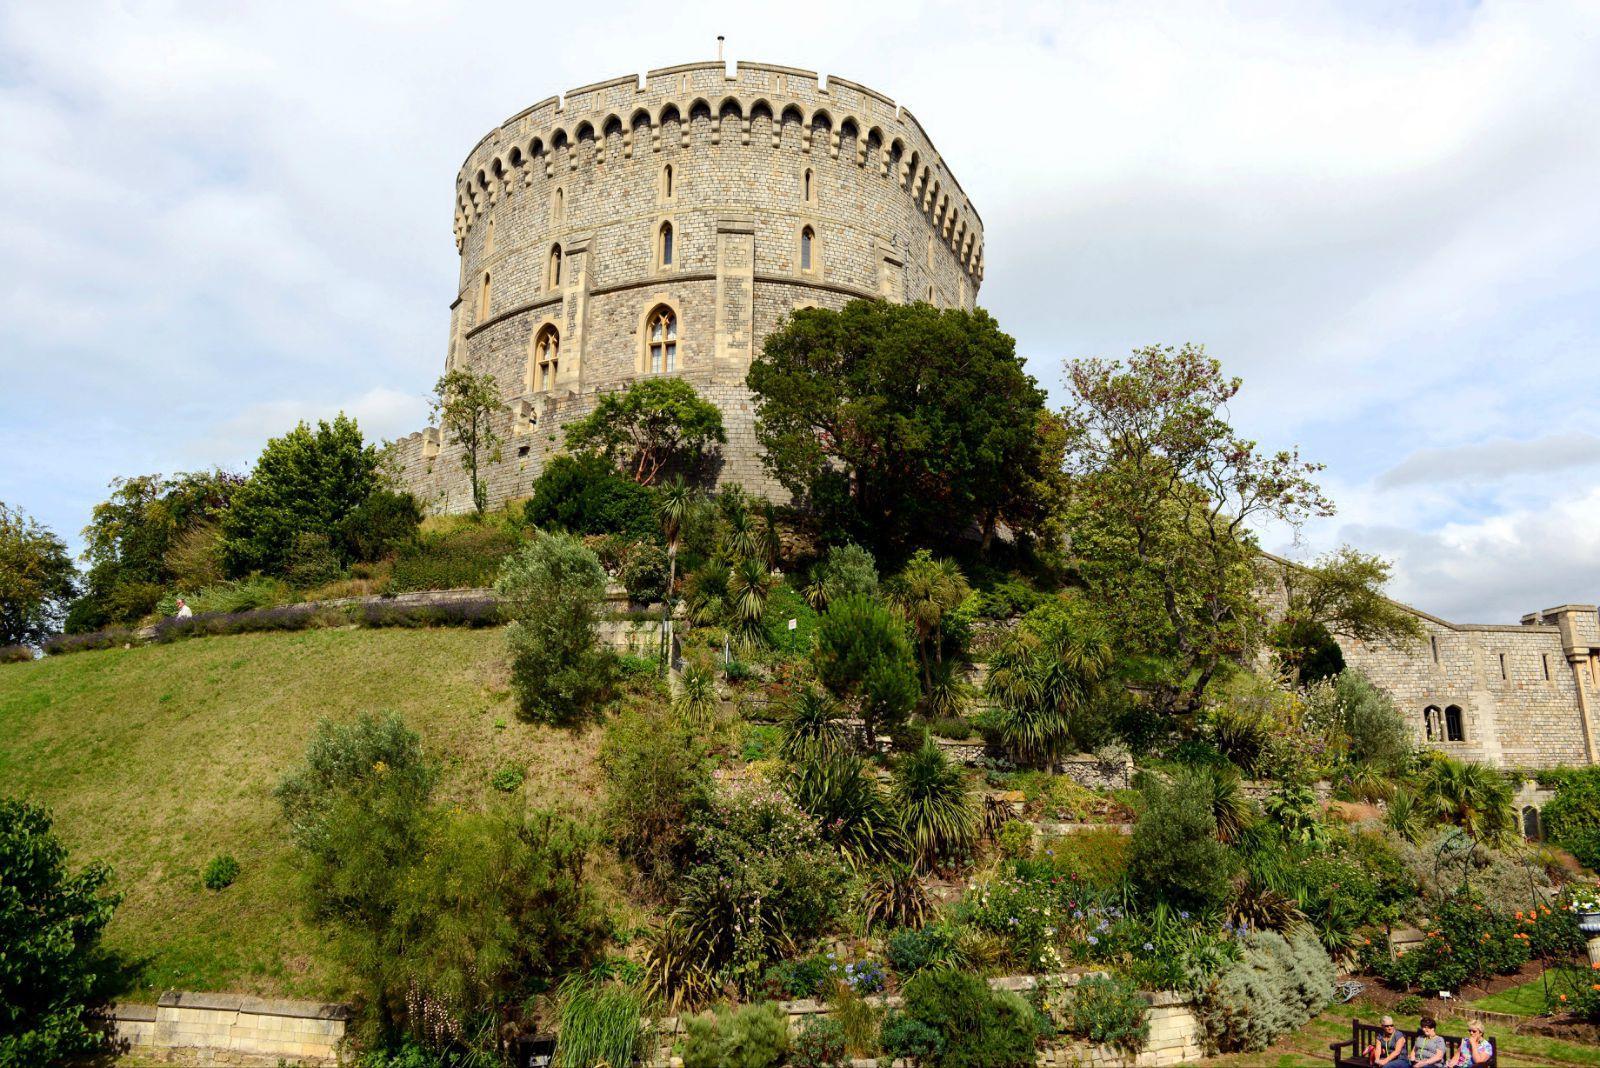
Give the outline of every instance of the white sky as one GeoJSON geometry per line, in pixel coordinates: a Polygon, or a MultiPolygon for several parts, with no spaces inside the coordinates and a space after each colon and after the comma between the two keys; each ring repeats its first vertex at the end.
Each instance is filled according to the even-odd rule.
{"type": "Polygon", "coordinates": [[[450,233],[453,176],[468,148],[501,119],[546,96],[604,78],[714,56],[716,33],[728,35],[728,56],[802,66],[866,83],[909,106],[927,128],[986,222],[987,279],[979,298],[1017,338],[1034,374],[1059,397],[1063,359],[1195,339],[1247,381],[1234,421],[1269,448],[1296,443],[1321,462],[1341,515],[1306,529],[1300,547],[1269,531],[1268,547],[1301,555],[1346,541],[1397,559],[1396,596],[1460,621],[1510,621],[1529,610],[1600,595],[1600,3],[1082,3],[1074,4],[862,3],[757,4],[103,3],[3,0],[0,4],[0,419],[10,446],[0,457],[0,494],[73,539],[113,475],[250,463],[263,441],[300,419],[350,410],[371,436],[397,436],[424,424],[426,392],[441,366],[457,263],[450,233]]]}

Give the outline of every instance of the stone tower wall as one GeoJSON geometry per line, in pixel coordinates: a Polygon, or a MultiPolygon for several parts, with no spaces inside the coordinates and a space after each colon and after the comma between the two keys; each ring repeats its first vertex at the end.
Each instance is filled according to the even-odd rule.
{"type": "MultiPolygon", "coordinates": [[[[884,96],[857,84],[791,68],[742,63],[731,76],[722,63],[698,63],[600,83],[534,105],[503,123],[475,146],[458,175],[453,223],[461,266],[445,365],[494,374],[505,396],[503,460],[486,473],[492,502],[523,497],[546,459],[560,448],[562,426],[593,409],[597,394],[648,376],[644,326],[652,310],[665,306],[677,317],[677,374],[722,407],[729,435],[721,478],[773,496],[780,491],[761,469],[745,375],[764,338],[797,306],[839,307],[857,297],[931,301],[938,306],[972,308],[984,272],[981,220],[913,116],[884,96]],[[540,380],[533,341],[548,326],[560,334],[560,361],[553,382],[540,380]],[[662,225],[672,227],[673,262],[662,263],[662,225]],[[812,233],[812,265],[801,264],[802,231],[812,233]]],[[[432,511],[458,511],[470,506],[471,494],[454,450],[427,431],[398,441],[394,455],[404,481],[432,511]]]]}

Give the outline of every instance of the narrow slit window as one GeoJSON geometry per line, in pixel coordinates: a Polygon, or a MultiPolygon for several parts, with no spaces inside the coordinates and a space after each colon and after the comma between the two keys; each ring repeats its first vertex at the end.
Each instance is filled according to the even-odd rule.
{"type": "Polygon", "coordinates": [[[1505,652],[1498,655],[1500,676],[1502,680],[1508,679],[1506,657],[1505,652]]]}
{"type": "Polygon", "coordinates": [[[1550,668],[1549,653],[1541,654],[1542,658],[1542,666],[1544,679],[1549,682],[1552,676],[1550,668]]]}
{"type": "Polygon", "coordinates": [[[805,168],[803,176],[803,200],[808,203],[812,202],[814,197],[813,178],[813,171],[809,168],[805,168]]]}
{"type": "Polygon", "coordinates": [[[549,288],[554,289],[559,288],[562,283],[563,255],[561,247],[558,243],[552,247],[549,260],[548,272],[549,288]]]}
{"type": "Polygon", "coordinates": [[[662,185],[664,198],[672,198],[674,194],[673,187],[673,168],[671,164],[664,165],[662,176],[662,185]]]}
{"type": "Polygon", "coordinates": [[[491,279],[490,274],[486,272],[483,277],[481,285],[479,316],[480,320],[488,317],[491,301],[491,279]]]}
{"type": "Polygon", "coordinates": [[[1430,639],[1432,659],[1435,664],[1438,664],[1440,660],[1440,655],[1439,642],[1437,636],[1431,636],[1430,639]]]}
{"type": "Polygon", "coordinates": [[[814,231],[808,226],[802,229],[800,243],[800,265],[802,271],[809,271],[813,269],[814,257],[814,231]]]}
{"type": "Polygon", "coordinates": [[[564,219],[564,190],[559,187],[554,192],[552,206],[552,219],[554,223],[561,223],[564,219]]]}
{"type": "Polygon", "coordinates": [[[659,262],[661,267],[671,267],[674,261],[674,238],[673,227],[669,221],[661,225],[659,237],[659,262]]]}

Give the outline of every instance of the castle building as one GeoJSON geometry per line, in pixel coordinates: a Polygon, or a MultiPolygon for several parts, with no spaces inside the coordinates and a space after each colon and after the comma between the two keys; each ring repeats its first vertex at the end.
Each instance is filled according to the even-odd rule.
{"type": "MultiPolygon", "coordinates": [[[[794,308],[840,307],[856,297],[929,302],[940,307],[973,308],[984,266],[981,219],[913,114],[877,91],[842,79],[769,64],[705,62],[670,67],[589,85],[537,103],[508,119],[474,146],[457,175],[453,231],[460,260],[459,288],[452,305],[446,367],[492,373],[503,394],[501,459],[485,472],[490,506],[527,495],[545,460],[561,449],[564,425],[593,411],[598,395],[655,375],[682,377],[721,409],[728,434],[719,479],[765,493],[781,492],[761,467],[746,372],[764,340],[794,308]]],[[[431,512],[469,510],[473,497],[457,451],[430,428],[397,441],[393,454],[402,481],[431,512]]]]}

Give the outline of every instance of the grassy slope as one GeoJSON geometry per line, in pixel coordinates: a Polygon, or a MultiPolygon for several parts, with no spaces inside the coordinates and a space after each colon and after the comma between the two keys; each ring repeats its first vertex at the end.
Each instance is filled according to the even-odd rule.
{"type": "MultiPolygon", "coordinates": [[[[392,710],[400,713],[445,765],[442,797],[472,805],[494,796],[487,783],[495,768],[510,761],[527,767],[527,802],[579,814],[589,809],[600,785],[593,763],[594,740],[518,722],[508,693],[500,631],[438,630],[324,630],[200,639],[163,646],[85,653],[0,669],[0,791],[31,796],[49,805],[77,864],[96,857],[112,864],[125,899],[107,933],[106,943],[130,964],[129,993],[145,996],[165,988],[235,991],[305,997],[338,997],[345,985],[318,932],[304,922],[297,907],[293,861],[271,792],[281,774],[299,759],[318,719],[392,710]],[[238,882],[219,894],[202,889],[198,875],[210,856],[230,851],[242,865],[238,882]]],[[[601,864],[602,883],[616,877],[601,864]]]]}

